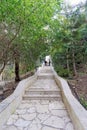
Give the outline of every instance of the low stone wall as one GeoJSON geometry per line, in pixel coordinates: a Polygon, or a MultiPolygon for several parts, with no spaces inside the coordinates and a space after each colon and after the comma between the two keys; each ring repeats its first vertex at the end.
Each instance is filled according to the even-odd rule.
{"type": "Polygon", "coordinates": [[[2,130],[2,127],[3,125],[7,120],[11,114],[15,112],[16,108],[18,107],[22,100],[22,97],[24,93],[26,88],[30,86],[35,82],[37,78],[37,74],[34,75],[20,82],[12,95],[11,95],[0,103],[0,130],[2,130]]]}
{"type": "Polygon", "coordinates": [[[75,127],[75,130],[87,130],[87,112],[77,100],[72,94],[67,82],[67,81],[57,75],[57,73],[53,70],[56,83],[57,83],[60,88],[62,92],[62,94],[63,100],[66,106],[70,116],[75,127]]]}

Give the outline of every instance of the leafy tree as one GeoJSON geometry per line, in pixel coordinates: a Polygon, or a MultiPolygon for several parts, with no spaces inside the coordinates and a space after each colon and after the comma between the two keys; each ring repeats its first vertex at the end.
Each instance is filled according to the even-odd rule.
{"type": "MultiPolygon", "coordinates": [[[[79,7],[71,8],[69,6],[68,12],[65,8],[65,15],[64,13],[62,14],[58,12],[59,13],[55,15],[58,16],[53,21],[51,29],[52,29],[52,39],[51,37],[52,44],[51,51],[54,62],[54,65],[58,72],[63,72],[63,68],[65,71],[65,76],[66,74],[67,73],[70,77],[70,73],[74,73],[72,74],[76,76],[79,74],[77,73],[79,66],[80,68],[80,64],[82,64],[84,60],[84,56],[86,57],[86,53],[84,54],[84,53],[86,50],[86,42],[83,41],[84,36],[86,41],[86,25],[83,29],[83,24],[85,24],[85,13],[83,11],[85,7],[83,5],[82,7],[78,6],[79,7]],[[82,29],[83,34],[82,36],[82,34],[80,29],[82,29]],[[85,31],[83,31],[84,28],[85,31]],[[60,67],[56,67],[59,66],[61,66],[60,67]],[[61,67],[61,69],[59,68],[61,67]]],[[[62,75],[63,77],[64,75],[64,74],[62,75]]]]}
{"type": "Polygon", "coordinates": [[[42,1],[37,0],[31,1],[33,0],[27,1],[29,0],[12,0],[14,1],[6,0],[2,1],[2,0],[0,2],[0,25],[1,29],[0,40],[0,52],[1,56],[2,56],[0,60],[0,64],[3,65],[0,72],[1,73],[4,69],[8,62],[12,62],[15,63],[15,80],[18,81],[20,80],[19,72],[20,68],[20,64],[21,62],[21,66],[24,65],[26,66],[26,71],[30,69],[33,69],[35,66],[36,61],[41,53],[46,50],[48,44],[47,41],[47,37],[48,37],[47,33],[44,29],[45,26],[49,25],[51,19],[54,14],[56,7],[60,5],[60,1],[58,2],[55,0],[46,0],[48,1],[40,0],[42,1]]]}

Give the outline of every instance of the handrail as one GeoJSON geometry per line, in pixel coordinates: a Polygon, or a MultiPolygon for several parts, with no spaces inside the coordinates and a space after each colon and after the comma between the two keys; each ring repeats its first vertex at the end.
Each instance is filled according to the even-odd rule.
{"type": "Polygon", "coordinates": [[[0,130],[2,130],[2,127],[7,120],[10,116],[10,115],[14,113],[17,107],[18,107],[22,100],[22,97],[26,88],[30,86],[35,82],[37,78],[37,74],[34,74],[34,75],[28,78],[21,81],[20,82],[16,88],[12,95],[11,95],[0,103],[0,130]]]}
{"type": "Polygon", "coordinates": [[[70,116],[75,127],[75,130],[87,130],[87,112],[84,108],[72,94],[71,90],[70,89],[66,80],[57,75],[57,74],[54,70],[53,68],[53,72],[54,74],[55,80],[57,84],[60,88],[62,92],[62,97],[65,104],[65,106],[66,106],[70,116]]]}

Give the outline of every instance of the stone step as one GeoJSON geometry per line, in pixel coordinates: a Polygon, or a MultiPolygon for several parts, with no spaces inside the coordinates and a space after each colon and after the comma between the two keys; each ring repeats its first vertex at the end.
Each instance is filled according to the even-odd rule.
{"type": "Polygon", "coordinates": [[[56,89],[51,88],[47,88],[35,87],[30,87],[25,90],[26,91],[56,91],[61,92],[60,88],[54,88],[56,89]]]}
{"type": "Polygon", "coordinates": [[[52,73],[53,71],[52,70],[48,70],[44,69],[45,70],[41,70],[40,73],[52,73]]]}
{"type": "Polygon", "coordinates": [[[54,75],[52,74],[39,74],[38,77],[38,79],[54,79],[54,75]]]}
{"type": "Polygon", "coordinates": [[[26,89],[25,92],[28,91],[45,91],[43,90],[45,89],[41,88],[30,87],[26,89]]]}
{"type": "Polygon", "coordinates": [[[34,96],[30,95],[24,95],[23,98],[23,100],[53,100],[51,99],[55,100],[53,99],[57,100],[61,100],[61,96],[59,95],[32,95],[34,96]]]}
{"type": "Polygon", "coordinates": [[[52,71],[46,72],[48,71],[40,71],[40,73],[45,74],[52,74],[53,72],[52,71]]]}
{"type": "Polygon", "coordinates": [[[26,90],[25,93],[27,95],[59,95],[60,93],[60,91],[44,91],[32,90],[26,90]]]}

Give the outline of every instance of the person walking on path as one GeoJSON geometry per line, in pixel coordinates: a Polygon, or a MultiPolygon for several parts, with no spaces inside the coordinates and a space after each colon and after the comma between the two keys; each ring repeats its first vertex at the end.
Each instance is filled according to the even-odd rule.
{"type": "Polygon", "coordinates": [[[45,66],[48,66],[46,65],[50,66],[51,61],[50,60],[50,56],[46,56],[45,59],[44,63],[45,61],[45,66]]]}

